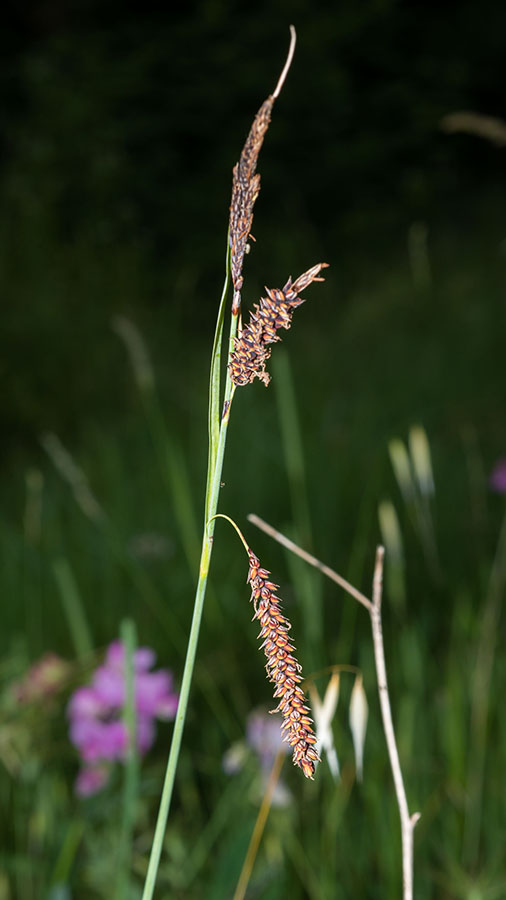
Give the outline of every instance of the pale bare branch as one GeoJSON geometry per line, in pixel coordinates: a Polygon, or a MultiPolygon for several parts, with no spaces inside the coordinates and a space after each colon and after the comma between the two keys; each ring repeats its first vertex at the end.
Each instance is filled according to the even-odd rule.
{"type": "Polygon", "coordinates": [[[320,561],[315,557],[302,549],[287,537],[275,529],[258,516],[254,514],[250,514],[247,518],[251,523],[255,525],[279,543],[304,560],[309,564],[316,568],[346,591],[367,609],[370,611],[372,606],[371,601],[342,577],[332,569],[320,561]]]}
{"type": "Polygon", "coordinates": [[[384,548],[378,545],[373,580],[373,600],[370,612],[380,706],[384,730],[391,766],[401,823],[403,871],[403,900],[412,900],[413,894],[413,830],[421,814],[415,813],[410,817],[392,718],[388,688],[383,638],[381,613],[384,555],[384,548]]]}

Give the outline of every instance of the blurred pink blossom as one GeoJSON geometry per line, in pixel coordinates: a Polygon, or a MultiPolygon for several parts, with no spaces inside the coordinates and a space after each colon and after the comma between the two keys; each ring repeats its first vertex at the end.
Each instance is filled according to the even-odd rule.
{"type": "Polygon", "coordinates": [[[506,458],[501,458],[496,463],[491,473],[489,480],[490,488],[496,492],[502,494],[506,494],[506,458]]]}
{"type": "Polygon", "coordinates": [[[12,691],[17,702],[22,704],[38,702],[49,699],[65,687],[72,668],[71,664],[52,652],[48,652],[29,668],[22,679],[12,684],[12,691]]]}
{"type": "Polygon", "coordinates": [[[89,796],[101,790],[106,784],[109,778],[109,768],[103,765],[102,766],[88,767],[82,768],[77,777],[75,785],[76,792],[81,796],[89,796]]]}
{"type": "Polygon", "coordinates": [[[250,713],[247,720],[246,737],[247,742],[256,753],[259,758],[262,769],[269,771],[279,750],[287,755],[290,751],[290,747],[283,739],[280,724],[280,717],[271,715],[262,709],[257,709],[250,713]]]}
{"type": "MultiPolygon", "coordinates": [[[[78,688],[73,694],[69,702],[67,711],[70,722],[70,739],[79,752],[83,765],[75,784],[76,792],[82,796],[88,796],[103,788],[107,781],[110,764],[115,761],[125,761],[128,742],[126,729],[122,719],[126,691],[124,665],[124,647],[119,640],[109,646],[103,664],[95,670],[91,684],[78,688]]],[[[173,689],[173,676],[168,670],[149,671],[156,661],[155,652],[145,646],[134,651],[134,688],[136,719],[136,742],[138,751],[142,756],[151,748],[156,734],[155,719],[171,720],[175,717],[179,698],[173,689]]]]}
{"type": "MultiPolygon", "coordinates": [[[[235,775],[243,768],[252,749],[258,759],[260,772],[260,779],[256,787],[258,801],[262,799],[265,793],[273,765],[278,752],[287,754],[291,752],[288,744],[283,741],[280,726],[280,715],[270,715],[265,709],[256,709],[249,714],[246,725],[246,740],[234,743],[223,756],[223,769],[227,775],[235,775]]],[[[292,802],[292,795],[283,780],[279,778],[275,786],[271,801],[274,807],[286,807],[292,802]]]]}

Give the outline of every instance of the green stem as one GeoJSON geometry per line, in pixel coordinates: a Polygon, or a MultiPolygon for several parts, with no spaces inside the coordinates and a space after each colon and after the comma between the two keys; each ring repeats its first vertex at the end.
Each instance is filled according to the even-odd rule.
{"type": "MultiPolygon", "coordinates": [[[[217,446],[213,445],[213,434],[210,429],[210,448],[208,477],[205,508],[206,512],[200,564],[199,578],[197,586],[191,627],[187,649],[178,707],[157,820],[142,900],[151,900],[154,891],[173,789],[186,715],[194,667],[201,621],[212,552],[215,521],[209,521],[216,513],[218,506],[224,455],[230,415],[231,404],[236,387],[231,381],[227,370],[224,405],[219,431],[217,446]]],[[[215,344],[211,374],[211,396],[216,382],[216,344],[215,344]]],[[[229,349],[231,348],[237,329],[237,316],[232,314],[229,349]]],[[[216,395],[211,400],[211,412],[216,402],[216,395]]]]}
{"type": "Polygon", "coordinates": [[[242,900],[245,896],[262,837],[271,807],[274,794],[285,758],[283,751],[278,751],[269,778],[251,838],[243,865],[235,891],[233,900],[242,900]]]}
{"type": "Polygon", "coordinates": [[[134,656],[136,644],[136,632],[134,622],[130,620],[123,620],[120,630],[124,651],[125,703],[123,719],[128,738],[123,790],[122,817],[119,843],[117,876],[115,897],[120,900],[128,896],[130,887],[132,846],[135,820],[135,811],[138,789],[139,765],[136,737],[137,727],[136,718],[134,656]]]}

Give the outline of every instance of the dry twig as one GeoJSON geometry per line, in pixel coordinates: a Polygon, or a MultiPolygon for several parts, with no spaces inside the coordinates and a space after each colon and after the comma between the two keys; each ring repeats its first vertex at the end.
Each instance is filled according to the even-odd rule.
{"type": "Polygon", "coordinates": [[[471,111],[460,111],[445,115],[441,120],[441,126],[442,130],[448,133],[465,133],[486,139],[498,146],[506,146],[506,122],[499,118],[488,116],[471,111]]]}

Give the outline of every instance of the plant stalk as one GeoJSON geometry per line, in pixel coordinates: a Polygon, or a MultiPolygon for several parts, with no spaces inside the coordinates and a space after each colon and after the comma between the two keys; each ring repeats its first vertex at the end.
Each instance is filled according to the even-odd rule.
{"type": "Polygon", "coordinates": [[[139,762],[136,735],[137,731],[137,718],[135,694],[135,662],[134,657],[137,641],[135,623],[128,619],[122,622],[120,632],[124,650],[125,705],[123,719],[127,734],[127,753],[125,761],[122,812],[118,856],[116,887],[114,897],[118,900],[122,900],[130,894],[132,859],[132,850],[139,779],[139,762]]]}
{"type": "MultiPolygon", "coordinates": [[[[235,390],[227,369],[223,412],[221,418],[217,447],[213,448],[213,436],[210,430],[211,451],[209,458],[208,483],[205,506],[206,511],[198,582],[196,591],[192,621],[188,643],[178,706],[158,816],[143,894],[141,900],[151,900],[154,891],[172,795],[185,721],[194,667],[212,552],[215,520],[209,521],[217,512],[231,404],[235,390]]],[[[229,345],[229,353],[237,330],[238,319],[237,315],[232,314],[229,345]]],[[[214,353],[211,374],[211,382],[216,381],[216,373],[214,369],[214,353]]],[[[228,284],[227,278],[224,290],[224,295],[228,284]]]]}

